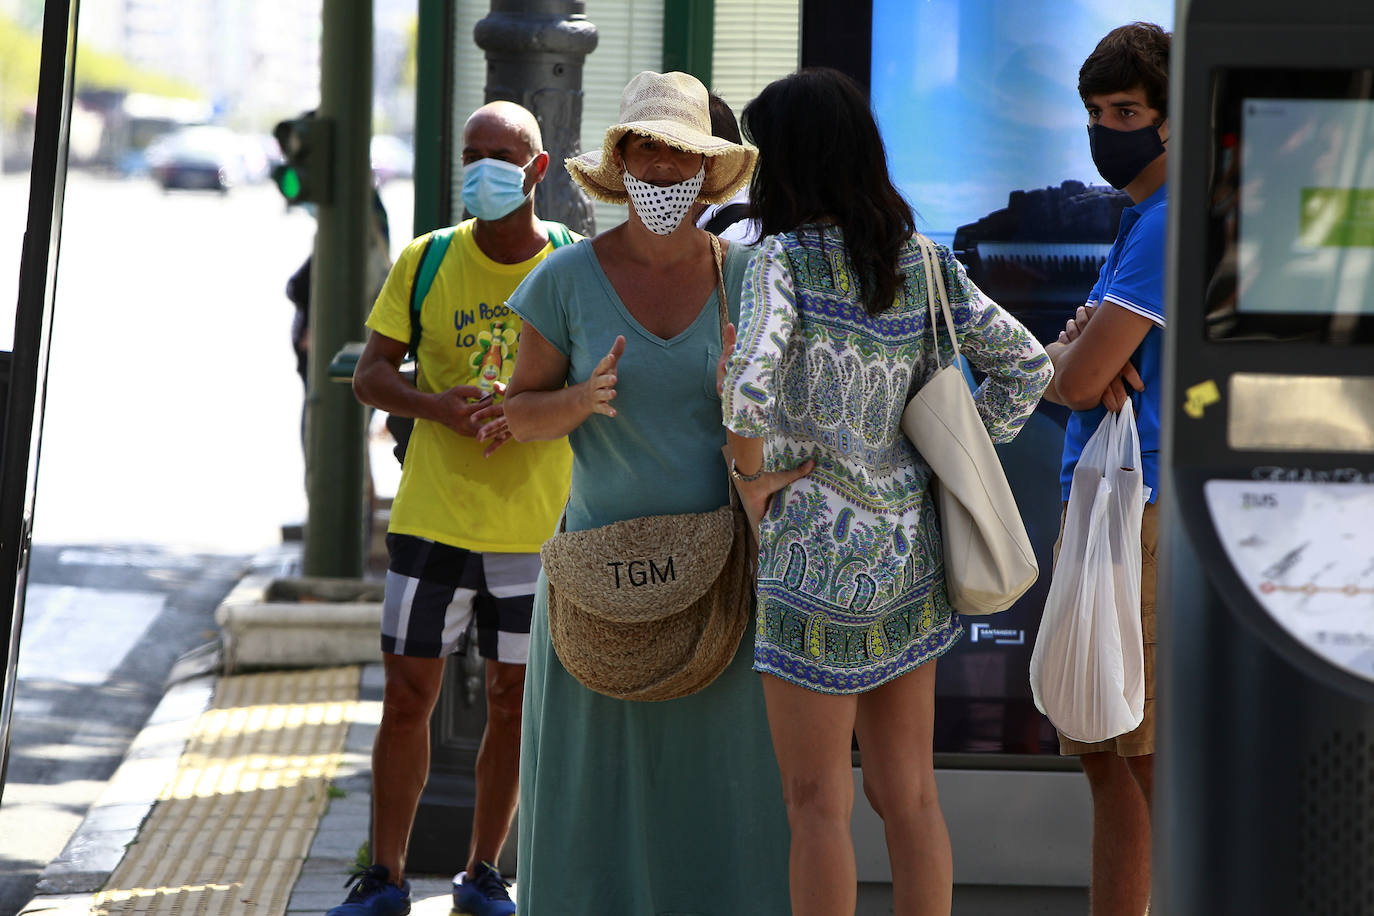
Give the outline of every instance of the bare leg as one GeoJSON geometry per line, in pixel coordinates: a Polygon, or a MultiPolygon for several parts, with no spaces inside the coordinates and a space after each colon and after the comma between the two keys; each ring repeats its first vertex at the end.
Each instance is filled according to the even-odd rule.
{"type": "Polygon", "coordinates": [[[466,871],[472,873],[479,862],[496,863],[508,834],[517,804],[520,738],[525,666],[487,659],[486,665],[487,722],[477,756],[475,774],[476,785],[472,835],[466,871]]]}
{"type": "Polygon", "coordinates": [[[1153,799],[1153,754],[1123,758],[1127,764],[1143,796],[1147,808],[1152,811],[1153,799]]]}
{"type": "Polygon", "coordinates": [[[837,696],[818,693],[763,674],[764,693],[773,744],[780,771],[791,836],[789,864],[792,916],[853,916],[857,902],[856,868],[850,827],[853,799],[851,742],[857,700],[852,696],[837,696]]]}
{"type": "MultiPolygon", "coordinates": [[[[1151,833],[1147,840],[1147,855],[1152,853],[1151,847],[1152,841],[1153,786],[1153,754],[1124,758],[1128,765],[1144,798],[1151,825],[1151,833]]],[[[1146,880],[1148,884],[1151,873],[1151,866],[1148,860],[1146,866],[1146,880]]],[[[1149,901],[1147,896],[1146,916],[1149,912],[1149,901]]]]}
{"type": "Polygon", "coordinates": [[[859,697],[856,728],[862,759],[865,793],[876,811],[883,819],[893,881],[895,915],[902,916],[949,916],[952,904],[952,855],[948,833],[939,802],[932,761],[935,665],[933,660],[911,672],[859,697]]]}
{"type": "Polygon", "coordinates": [[[1140,916],[1147,912],[1150,888],[1151,826],[1147,799],[1127,760],[1110,751],[1082,755],[1080,759],[1092,793],[1093,815],[1091,916],[1140,916]]]}
{"type": "Polygon", "coordinates": [[[403,879],[407,846],[420,795],[427,779],[429,764],[429,719],[441,687],[444,659],[415,658],[384,654],[385,681],[382,718],[374,744],[372,757],[373,779],[373,862],[387,867],[392,882],[399,885],[403,879]]]}

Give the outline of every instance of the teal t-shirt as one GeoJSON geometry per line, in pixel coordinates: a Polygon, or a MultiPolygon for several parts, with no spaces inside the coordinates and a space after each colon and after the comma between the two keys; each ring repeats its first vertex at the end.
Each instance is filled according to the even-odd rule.
{"type": "MultiPolygon", "coordinates": [[[[620,334],[627,340],[617,371],[615,417],[593,414],[568,436],[574,455],[566,530],[580,530],[638,516],[709,511],[729,501],[727,470],[720,451],[725,439],[715,381],[721,343],[717,295],[713,293],[689,328],[667,341],[646,330],[627,310],[601,267],[591,243],[584,243],[557,249],[523,281],[508,301],[508,305],[569,360],[568,385],[585,382],[620,334]]],[[[725,254],[723,274],[730,321],[738,321],[738,294],[753,250],[733,243],[725,254]]]]}

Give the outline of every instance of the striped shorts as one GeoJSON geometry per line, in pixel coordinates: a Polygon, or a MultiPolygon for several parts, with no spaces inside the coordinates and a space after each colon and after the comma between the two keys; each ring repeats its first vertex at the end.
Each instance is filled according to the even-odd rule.
{"type": "Polygon", "coordinates": [[[478,651],[482,657],[515,664],[526,664],[534,593],[541,561],[538,553],[479,553],[408,535],[388,534],[389,567],[386,580],[381,631],[381,651],[395,655],[438,658],[465,651],[474,632],[478,651]]]}

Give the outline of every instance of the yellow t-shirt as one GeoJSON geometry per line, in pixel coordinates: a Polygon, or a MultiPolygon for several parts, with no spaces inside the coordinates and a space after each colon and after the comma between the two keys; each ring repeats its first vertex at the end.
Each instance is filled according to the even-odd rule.
{"type": "MultiPolygon", "coordinates": [[[[392,509],[389,531],[483,552],[535,553],[554,532],[567,497],[572,456],[567,440],[527,443],[508,441],[487,458],[482,455],[488,444],[456,433],[437,422],[417,418],[392,509]]],[[[462,384],[489,388],[491,380],[510,381],[523,322],[504,303],[525,276],[553,250],[551,243],[530,259],[517,264],[500,264],[487,257],[473,240],[473,219],[458,226],[422,307],[418,388],[431,394],[462,384]]],[[[370,330],[402,342],[410,340],[410,293],[427,235],[410,242],[395,264],[365,324],[370,330]]]]}

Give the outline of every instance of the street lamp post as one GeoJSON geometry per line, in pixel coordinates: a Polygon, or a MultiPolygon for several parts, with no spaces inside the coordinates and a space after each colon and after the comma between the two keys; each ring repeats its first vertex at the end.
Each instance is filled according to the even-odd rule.
{"type": "Polygon", "coordinates": [[[580,153],[583,60],[597,45],[597,29],[585,16],[586,0],[492,0],[490,14],[475,25],[474,40],[487,56],[486,101],[507,100],[523,105],[536,116],[551,160],[550,170],[536,192],[536,211],[541,218],[559,220],[586,236],[595,232],[591,203],[562,166],[564,159],[580,153]]]}

